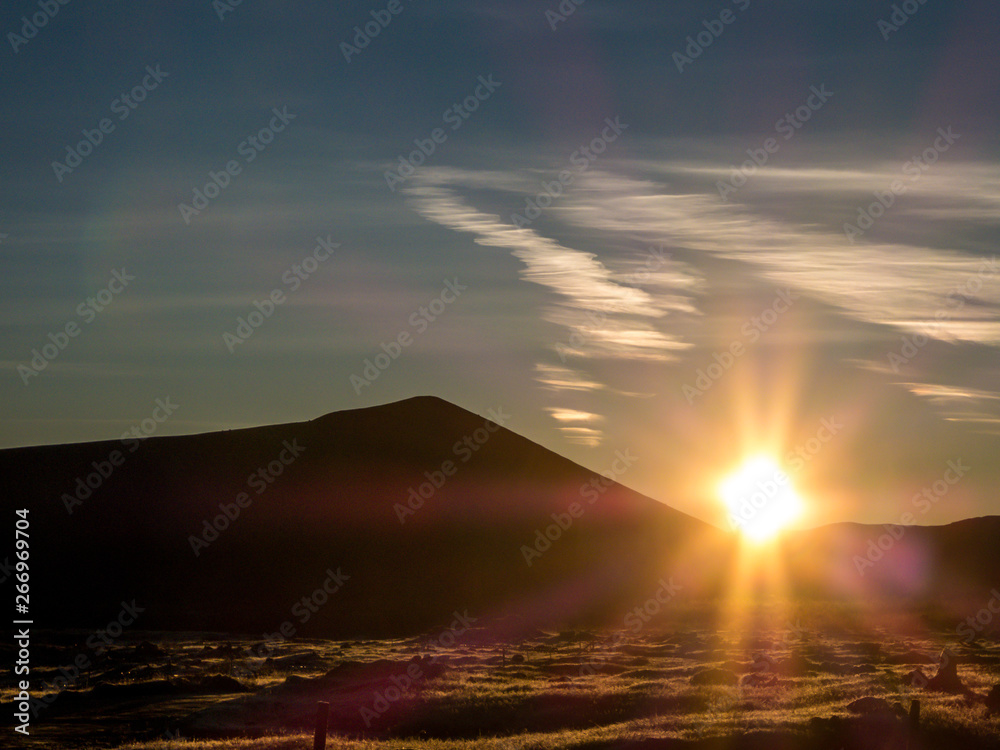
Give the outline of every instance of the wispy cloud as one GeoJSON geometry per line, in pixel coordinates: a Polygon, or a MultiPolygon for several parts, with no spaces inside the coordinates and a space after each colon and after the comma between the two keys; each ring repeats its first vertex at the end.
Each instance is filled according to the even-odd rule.
{"type": "Polygon", "coordinates": [[[521,183],[499,174],[451,169],[425,169],[415,184],[404,189],[414,210],[425,218],[455,231],[473,233],[479,246],[506,248],[525,265],[520,278],[548,288],[560,295],[558,301],[543,313],[545,319],[569,329],[588,343],[590,347],[574,347],[580,356],[668,359],[672,351],[686,347],[685,342],[654,327],[650,322],[671,312],[693,312],[691,294],[697,285],[698,274],[684,264],[669,259],[656,269],[657,284],[673,284],[673,294],[652,294],[637,286],[623,283],[621,277],[593,254],[572,248],[545,236],[530,227],[518,227],[503,221],[498,215],[478,211],[459,195],[459,188],[513,189],[521,183]]]}
{"type": "Polygon", "coordinates": [[[588,189],[575,192],[559,210],[562,219],[593,230],[640,233],[650,241],[666,241],[678,247],[745,263],[749,272],[777,284],[791,286],[862,321],[893,326],[944,340],[962,340],[993,345],[1000,344],[1000,277],[995,277],[995,261],[958,250],[932,248],[900,243],[848,243],[843,235],[762,215],[746,205],[722,202],[717,196],[699,193],[671,194],[655,183],[595,172],[585,177],[588,189]]]}

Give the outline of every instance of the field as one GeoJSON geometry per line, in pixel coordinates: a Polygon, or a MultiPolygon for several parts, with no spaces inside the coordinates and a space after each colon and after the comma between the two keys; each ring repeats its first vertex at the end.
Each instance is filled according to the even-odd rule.
{"type": "MultiPolygon", "coordinates": [[[[905,747],[911,700],[920,700],[919,728],[911,736],[911,747],[1000,747],[1000,716],[987,710],[987,696],[1000,679],[1000,648],[995,640],[956,645],[953,631],[904,636],[793,616],[783,626],[748,634],[732,630],[651,623],[638,631],[540,631],[506,642],[475,627],[449,636],[376,641],[295,641],[267,643],[215,634],[135,633],[98,654],[78,633],[47,637],[35,644],[36,675],[51,686],[82,652],[91,666],[59,691],[38,692],[31,736],[23,747],[151,750],[237,748],[248,750],[311,748],[317,700],[331,703],[329,747],[385,749],[544,748],[905,747]],[[913,684],[914,669],[933,677],[943,647],[954,650],[964,692],[942,694],[913,684]],[[857,708],[847,707],[864,696],[883,699],[857,708]]],[[[9,678],[3,685],[4,716],[11,717],[14,692],[9,678]]]]}

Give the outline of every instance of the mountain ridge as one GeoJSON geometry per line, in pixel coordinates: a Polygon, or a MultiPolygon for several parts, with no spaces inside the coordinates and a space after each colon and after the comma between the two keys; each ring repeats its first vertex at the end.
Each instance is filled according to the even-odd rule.
{"type": "MultiPolygon", "coordinates": [[[[150,437],[130,451],[120,440],[0,450],[0,475],[7,477],[6,509],[31,508],[33,607],[33,615],[54,627],[103,626],[125,602],[136,598],[145,609],[142,628],[268,632],[290,617],[291,607],[331,575],[346,577],[331,601],[302,624],[300,634],[330,637],[378,637],[426,632],[456,611],[471,610],[513,632],[614,622],[668,580],[676,584],[686,602],[718,600],[742,564],[735,536],[626,487],[629,454],[620,452],[620,464],[604,477],[498,424],[508,419],[499,405],[489,419],[431,395],[328,414],[307,421],[181,436],[150,437]],[[112,466],[111,452],[122,452],[122,461],[112,466]]],[[[982,517],[937,527],[896,527],[843,523],[790,533],[774,550],[784,556],[789,590],[809,598],[887,601],[916,596],[931,602],[961,593],[956,615],[985,595],[1000,577],[1000,564],[988,553],[1000,532],[1000,517],[982,517]]]]}
{"type": "MultiPolygon", "coordinates": [[[[706,524],[588,470],[486,418],[434,397],[417,397],[386,405],[335,412],[303,422],[192,435],[147,438],[104,478],[94,465],[110,467],[110,451],[125,451],[117,441],[0,450],[0,472],[11,478],[12,498],[31,507],[36,537],[60,540],[60,560],[86,560],[103,584],[87,586],[88,576],[54,559],[36,570],[40,588],[64,606],[43,605],[41,616],[69,624],[68,612],[95,623],[121,599],[141,593],[152,600],[147,621],[171,628],[253,629],[281,619],[284,599],[324,571],[342,568],[357,581],[337,594],[344,606],[335,612],[327,607],[312,620],[317,633],[362,635],[424,630],[453,609],[470,605],[503,610],[581,575],[616,579],[601,596],[616,600],[658,579],[657,556],[690,538],[716,535],[706,524]],[[538,535],[547,529],[558,538],[529,566],[522,548],[547,545],[538,535]],[[582,490],[599,481],[598,499],[588,505],[582,490]],[[568,517],[575,502],[582,517],[568,517]],[[553,526],[555,517],[572,527],[553,526]]],[[[520,618],[535,623],[549,618],[536,611],[520,618]]],[[[609,607],[606,602],[581,604],[581,609],[609,607]]]]}

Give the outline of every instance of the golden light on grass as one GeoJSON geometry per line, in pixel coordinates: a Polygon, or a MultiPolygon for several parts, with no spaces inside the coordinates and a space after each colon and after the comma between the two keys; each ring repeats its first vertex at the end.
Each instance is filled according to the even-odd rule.
{"type": "Polygon", "coordinates": [[[730,524],[749,540],[758,543],[769,541],[795,521],[802,514],[803,504],[789,477],[774,459],[766,455],[757,455],[746,459],[742,465],[719,484],[718,492],[726,507],[730,524]]]}

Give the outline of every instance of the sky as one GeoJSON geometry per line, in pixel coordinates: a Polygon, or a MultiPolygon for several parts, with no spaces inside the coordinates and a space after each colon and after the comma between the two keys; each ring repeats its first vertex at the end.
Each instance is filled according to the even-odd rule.
{"type": "Polygon", "coordinates": [[[719,0],[675,3],[404,0],[365,2],[106,2],[14,0],[0,9],[0,164],[1,447],[191,433],[311,419],[326,413],[431,393],[480,414],[502,408],[509,428],[598,472],[629,464],[616,480],[707,521],[725,525],[718,483],[745,459],[762,452],[774,456],[807,502],[801,525],[844,521],[936,524],[1000,512],[1000,311],[998,126],[1000,122],[1000,18],[994,3],[719,0]]]}

